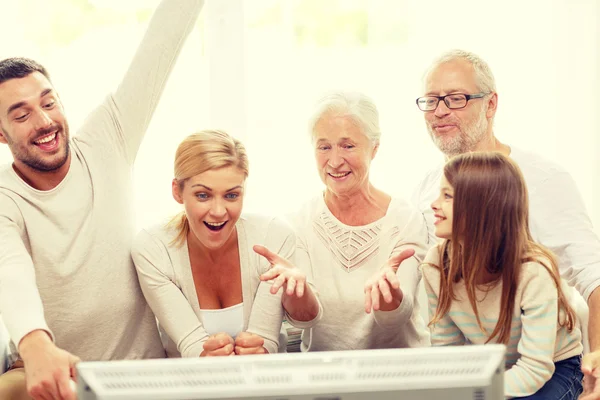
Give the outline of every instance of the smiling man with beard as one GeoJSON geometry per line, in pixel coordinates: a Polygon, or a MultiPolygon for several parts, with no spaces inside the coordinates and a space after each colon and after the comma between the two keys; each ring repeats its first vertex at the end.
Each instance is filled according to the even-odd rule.
{"type": "Polygon", "coordinates": [[[134,231],[134,211],[132,205],[132,167],[138,150],[172,68],[184,42],[194,25],[204,2],[200,0],[163,0],[156,10],[145,35],[121,84],[88,118],[75,136],[71,138],[62,103],[46,69],[35,61],[23,58],[13,58],[0,61],[0,142],[8,145],[14,160],[12,164],[0,167],[0,312],[21,358],[0,379],[0,398],[73,399],[74,395],[68,384],[77,360],[102,360],[156,358],[165,356],[153,314],[144,299],[130,255],[134,231]]]}
{"type": "Polygon", "coordinates": [[[13,169],[29,186],[42,190],[53,187],[66,176],[70,163],[69,129],[60,100],[50,81],[49,75],[45,68],[32,60],[19,58],[3,60],[0,64],[0,107],[2,111],[0,118],[0,142],[8,144],[14,158],[13,169]]]}
{"type": "MultiPolygon", "coordinates": [[[[498,98],[494,77],[488,64],[474,53],[454,49],[438,58],[429,69],[425,79],[425,93],[416,100],[418,108],[424,112],[425,122],[431,138],[447,159],[458,154],[480,151],[496,151],[508,156],[520,166],[529,190],[529,222],[533,239],[552,250],[558,258],[561,275],[570,285],[575,286],[588,303],[590,312],[588,335],[592,352],[584,357],[582,368],[586,377],[584,387],[586,399],[600,399],[600,378],[597,385],[595,376],[600,376],[600,267],[600,241],[595,233],[576,185],[569,173],[557,164],[539,156],[502,143],[494,136],[493,123],[498,104],[498,98]]],[[[430,204],[439,196],[444,163],[440,163],[438,167],[428,173],[415,192],[413,200],[424,215],[428,226],[430,246],[436,243],[434,224],[435,216],[430,204]]]]}

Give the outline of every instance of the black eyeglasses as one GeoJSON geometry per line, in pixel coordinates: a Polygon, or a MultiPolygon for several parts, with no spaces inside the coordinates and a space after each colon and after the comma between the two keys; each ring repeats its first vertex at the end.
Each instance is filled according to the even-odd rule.
{"type": "Polygon", "coordinates": [[[443,100],[446,106],[450,109],[460,109],[465,108],[469,100],[474,99],[482,98],[491,92],[486,93],[468,94],[455,93],[442,96],[426,96],[417,98],[416,103],[420,110],[425,112],[429,111],[433,111],[437,109],[440,100],[443,100]]]}

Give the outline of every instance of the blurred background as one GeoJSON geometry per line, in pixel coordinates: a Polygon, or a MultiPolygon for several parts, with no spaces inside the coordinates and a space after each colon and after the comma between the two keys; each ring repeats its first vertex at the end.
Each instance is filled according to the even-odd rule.
{"type": "MultiPolygon", "coordinates": [[[[432,60],[447,49],[460,48],[477,53],[489,63],[497,80],[499,103],[494,132],[505,143],[542,154],[566,167],[576,180],[597,232],[600,225],[600,120],[600,3],[595,0],[506,0],[502,2],[482,0],[443,1],[389,0],[207,0],[202,14],[179,59],[134,165],[138,228],[150,224],[180,210],[169,194],[174,152],[181,139],[197,129],[221,128],[244,141],[250,156],[250,173],[244,210],[277,214],[292,212],[321,189],[306,124],[313,104],[326,92],[337,89],[360,90],[374,98],[380,110],[383,133],[380,150],[372,167],[372,181],[380,188],[394,195],[409,197],[426,172],[442,161],[442,157],[430,140],[415,99],[422,94],[422,75],[432,60]]],[[[25,56],[36,59],[49,69],[75,132],[92,108],[117,86],[159,0],[1,0],[0,57],[25,56]]],[[[12,161],[7,146],[0,146],[0,164],[12,161]]]]}

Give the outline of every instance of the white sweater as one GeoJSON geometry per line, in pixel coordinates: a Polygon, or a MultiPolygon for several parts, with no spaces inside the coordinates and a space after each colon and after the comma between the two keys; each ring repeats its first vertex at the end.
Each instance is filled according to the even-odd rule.
{"type": "Polygon", "coordinates": [[[303,269],[316,288],[323,308],[322,318],[317,324],[304,330],[301,347],[303,351],[339,350],[416,347],[429,345],[429,334],[419,310],[418,292],[421,276],[418,267],[426,252],[427,232],[422,215],[403,200],[392,199],[385,216],[379,220],[364,226],[348,226],[336,219],[326,206],[323,196],[319,195],[310,201],[291,219],[297,235],[296,265],[303,269]],[[392,311],[367,314],[364,310],[364,283],[382,267],[390,256],[407,248],[416,249],[416,256],[402,262],[397,273],[404,296],[399,308],[392,311]]]}
{"type": "Polygon", "coordinates": [[[134,58],[121,84],[87,119],[71,142],[72,157],[69,170],[63,181],[52,190],[39,191],[26,184],[8,164],[0,170],[0,310],[12,339],[17,345],[28,332],[39,329],[48,330],[53,335],[56,345],[86,360],[164,357],[154,317],[142,294],[130,254],[134,231],[131,171],[139,147],[180,49],[195,23],[203,4],[203,0],[165,0],[158,6],[134,58]]]}
{"type": "MultiPolygon", "coordinates": [[[[203,346],[209,335],[202,323],[202,315],[191,269],[187,241],[181,246],[172,244],[178,233],[172,226],[161,225],[140,231],[134,242],[132,255],[138,274],[143,292],[160,324],[162,337],[169,357],[198,357],[203,350],[203,346]]],[[[241,272],[244,322],[243,330],[256,334],[264,338],[265,342],[264,346],[270,354],[278,352],[278,339],[283,316],[283,308],[281,302],[281,289],[276,295],[270,294],[271,282],[260,282],[260,275],[270,269],[270,264],[266,259],[253,251],[252,246],[259,244],[287,259],[293,259],[296,242],[294,233],[288,225],[275,218],[253,215],[244,215],[236,223],[241,272]]]]}

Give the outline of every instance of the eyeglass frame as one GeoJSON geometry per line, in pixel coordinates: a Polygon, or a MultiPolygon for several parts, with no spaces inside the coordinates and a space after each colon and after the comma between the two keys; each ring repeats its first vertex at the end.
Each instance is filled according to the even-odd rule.
{"type": "Polygon", "coordinates": [[[493,92],[481,92],[474,94],[454,93],[448,94],[444,96],[436,96],[430,95],[426,96],[422,96],[416,99],[416,103],[418,108],[423,112],[432,112],[436,111],[440,101],[444,102],[447,108],[452,110],[461,109],[465,108],[468,104],[469,100],[483,98],[487,95],[493,92]],[[449,96],[453,96],[454,95],[462,95],[466,97],[465,105],[461,107],[455,108],[451,108],[445,99],[449,96]],[[430,110],[422,110],[419,106],[419,99],[426,98],[429,97],[435,98],[439,101],[434,108],[430,110]]]}

